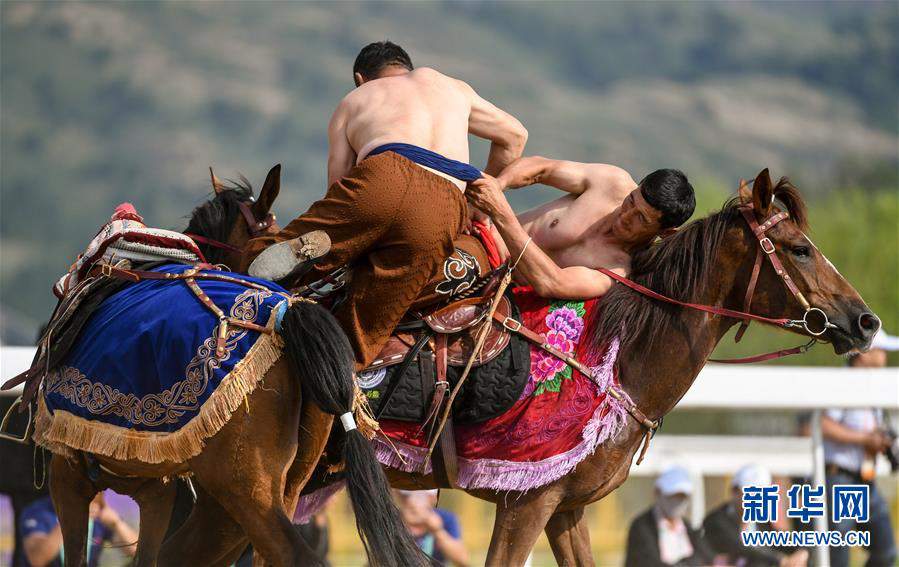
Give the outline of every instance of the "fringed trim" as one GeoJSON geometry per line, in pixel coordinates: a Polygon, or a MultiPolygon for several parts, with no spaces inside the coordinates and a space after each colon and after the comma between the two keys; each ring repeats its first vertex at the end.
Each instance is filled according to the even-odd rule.
{"type": "MultiPolygon", "coordinates": [[[[610,347],[599,366],[592,368],[594,381],[598,389],[598,395],[604,395],[605,399],[599,404],[584,427],[581,442],[567,451],[539,461],[512,461],[497,459],[467,459],[459,457],[458,487],[465,489],[484,489],[523,492],[546,485],[568,474],[607,440],[615,438],[628,422],[629,415],[622,404],[605,393],[610,386],[615,385],[614,367],[618,352],[617,339],[610,347]]],[[[381,435],[374,439],[376,457],[384,466],[409,473],[431,473],[431,464],[427,457],[427,449],[392,440],[381,435]]]]}
{"type": "Polygon", "coordinates": [[[424,447],[416,447],[402,442],[394,441],[382,434],[373,439],[374,447],[377,459],[381,464],[390,468],[409,473],[428,474],[432,472],[431,462],[428,458],[428,449],[424,447]]]}
{"type": "Polygon", "coordinates": [[[201,452],[206,439],[216,434],[230,419],[234,411],[245,402],[250,412],[248,397],[268,371],[279,359],[282,353],[283,341],[277,334],[261,334],[244,357],[221,382],[192,419],[176,432],[144,432],[86,419],[62,410],[49,412],[41,392],[35,424],[34,441],[55,453],[70,453],[70,449],[80,450],[121,460],[135,460],[152,464],[167,462],[181,463],[201,452]]]}
{"type": "Polygon", "coordinates": [[[309,522],[315,514],[322,510],[328,499],[341,490],[346,486],[346,480],[340,480],[317,490],[307,495],[301,495],[293,517],[294,524],[304,524],[309,522]]]}

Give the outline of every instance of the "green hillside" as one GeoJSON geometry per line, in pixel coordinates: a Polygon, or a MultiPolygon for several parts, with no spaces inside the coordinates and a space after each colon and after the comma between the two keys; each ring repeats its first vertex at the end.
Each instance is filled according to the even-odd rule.
{"type": "MultiPolygon", "coordinates": [[[[737,181],[768,165],[775,175],[790,174],[812,199],[819,238],[832,258],[898,330],[896,225],[897,104],[897,3],[751,3],[560,2],[326,3],[238,2],[26,3],[5,1],[0,6],[0,292],[2,309],[37,324],[51,309],[50,284],[84,246],[117,203],[130,199],[152,224],[181,229],[185,214],[206,196],[205,166],[232,177],[240,170],[257,184],[272,163],[284,163],[284,189],[276,211],[282,219],[291,218],[325,190],[326,123],[336,102],[352,87],[351,66],[357,50],[367,42],[389,37],[407,47],[415,61],[467,80],[483,95],[521,118],[531,133],[528,152],[579,160],[616,163],[638,177],[657,167],[680,167],[704,190],[706,210],[721,202],[737,181]],[[849,224],[849,207],[861,207],[869,225],[849,224]],[[860,238],[858,226],[867,226],[877,233],[860,238]],[[892,242],[884,258],[877,243],[892,242]]],[[[515,193],[515,206],[529,207],[550,195],[546,189],[515,193]]],[[[483,164],[486,148],[478,144],[473,162],[483,164]]]]}

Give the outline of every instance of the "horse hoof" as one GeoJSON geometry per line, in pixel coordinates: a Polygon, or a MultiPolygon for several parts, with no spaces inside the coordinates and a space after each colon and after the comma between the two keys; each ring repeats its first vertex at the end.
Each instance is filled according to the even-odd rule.
{"type": "Polygon", "coordinates": [[[317,230],[305,234],[293,239],[275,244],[267,248],[251,263],[248,272],[251,276],[272,281],[279,281],[298,277],[307,271],[314,263],[328,252],[331,246],[330,237],[323,231],[317,230]]]}

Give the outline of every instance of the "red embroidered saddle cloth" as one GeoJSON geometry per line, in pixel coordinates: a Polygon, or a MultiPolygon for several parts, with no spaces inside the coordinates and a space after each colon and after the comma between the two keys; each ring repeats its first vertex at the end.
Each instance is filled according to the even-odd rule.
{"type": "MultiPolygon", "coordinates": [[[[585,338],[597,301],[551,301],[538,297],[528,288],[517,288],[514,293],[524,324],[544,337],[547,343],[594,365],[594,379],[575,371],[562,361],[535,347],[531,347],[528,384],[518,401],[506,413],[482,423],[455,426],[459,469],[458,483],[461,488],[482,488],[523,491],[549,483],[568,473],[603,441],[616,433],[625,422],[627,413],[604,393],[615,380],[614,370],[618,347],[617,340],[602,353],[589,353],[591,345],[585,338]]],[[[384,465],[408,472],[430,472],[430,462],[427,457],[427,438],[416,423],[381,420],[382,432],[390,441],[377,437],[374,442],[379,459],[384,465]]]]}

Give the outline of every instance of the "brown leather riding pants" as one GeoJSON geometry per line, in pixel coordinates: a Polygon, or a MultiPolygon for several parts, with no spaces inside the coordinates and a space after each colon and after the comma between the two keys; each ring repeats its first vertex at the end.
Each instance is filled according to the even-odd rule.
{"type": "Polygon", "coordinates": [[[335,314],[350,339],[356,355],[357,369],[365,368],[378,354],[397,324],[447,258],[454,250],[453,241],[460,233],[467,220],[467,207],[462,191],[449,181],[392,152],[386,152],[366,159],[329,188],[324,198],[314,203],[309,210],[286,226],[277,235],[252,239],[247,248],[248,263],[269,245],[296,237],[314,230],[322,230],[328,234],[332,243],[330,251],[303,280],[307,282],[317,280],[344,264],[353,264],[353,278],[347,298],[335,314]]]}

